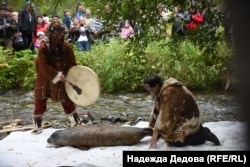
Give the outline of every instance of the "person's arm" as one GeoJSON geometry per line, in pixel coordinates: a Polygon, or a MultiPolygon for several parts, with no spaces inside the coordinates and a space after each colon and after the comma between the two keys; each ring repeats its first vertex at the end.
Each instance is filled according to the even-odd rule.
{"type": "Polygon", "coordinates": [[[59,75],[57,70],[51,65],[49,58],[49,52],[48,50],[45,42],[41,42],[37,57],[37,68],[39,68],[45,77],[52,81],[57,75],[59,75]]]}
{"type": "Polygon", "coordinates": [[[157,103],[156,101],[153,109],[150,115],[149,120],[149,127],[153,128],[155,125],[156,120],[159,114],[159,109],[157,107],[157,103]]]}
{"type": "Polygon", "coordinates": [[[156,143],[158,138],[158,134],[159,134],[157,129],[156,128],[153,132],[153,133],[150,143],[150,147],[148,148],[152,149],[156,147],[156,143]]]}
{"type": "Polygon", "coordinates": [[[23,25],[24,19],[23,21],[24,17],[24,11],[20,11],[22,12],[19,12],[18,16],[18,20],[17,27],[19,31],[22,31],[23,25]]]}
{"type": "Polygon", "coordinates": [[[185,22],[189,22],[191,20],[190,15],[188,12],[184,12],[183,14],[183,18],[182,18],[185,22]]]}
{"type": "Polygon", "coordinates": [[[63,73],[65,75],[67,74],[70,68],[77,65],[75,56],[74,51],[71,45],[69,44],[71,43],[65,42],[64,45],[65,51],[67,52],[66,54],[67,56],[66,61],[66,65],[64,70],[63,73]]]}
{"type": "Polygon", "coordinates": [[[171,132],[173,132],[173,128],[174,129],[179,118],[179,113],[175,112],[175,111],[178,106],[179,97],[176,95],[175,88],[173,87],[166,87],[162,92],[160,97],[158,101],[159,110],[159,114],[156,120],[154,127],[154,131],[150,144],[150,148],[154,148],[156,147],[156,143],[158,136],[159,132],[163,133],[165,137],[168,137],[171,132]]]}
{"type": "Polygon", "coordinates": [[[7,30],[9,30],[13,32],[17,32],[17,26],[15,23],[14,25],[12,21],[8,21],[6,22],[7,28],[7,30]]]}

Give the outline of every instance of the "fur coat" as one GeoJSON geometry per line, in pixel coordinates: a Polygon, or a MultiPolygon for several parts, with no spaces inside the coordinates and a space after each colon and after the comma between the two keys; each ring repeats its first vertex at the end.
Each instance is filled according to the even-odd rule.
{"type": "Polygon", "coordinates": [[[200,114],[198,106],[194,97],[190,91],[180,82],[173,78],[169,78],[171,79],[166,80],[163,85],[157,98],[156,97],[155,105],[151,114],[149,122],[149,126],[159,131],[159,133],[164,139],[167,143],[172,142],[176,142],[178,141],[183,142],[186,137],[197,132],[200,127],[200,114]]]}
{"type": "Polygon", "coordinates": [[[36,81],[34,95],[36,99],[44,99],[51,98],[51,100],[56,101],[62,101],[66,99],[67,95],[65,91],[65,87],[63,82],[60,81],[55,84],[52,83],[52,80],[55,78],[59,71],[60,71],[65,75],[66,75],[70,68],[77,65],[76,62],[75,56],[73,50],[71,46],[68,42],[64,41],[63,48],[64,49],[59,50],[57,56],[53,55],[50,51],[48,45],[44,40],[43,42],[41,42],[37,57],[35,61],[36,69],[36,81]]]}

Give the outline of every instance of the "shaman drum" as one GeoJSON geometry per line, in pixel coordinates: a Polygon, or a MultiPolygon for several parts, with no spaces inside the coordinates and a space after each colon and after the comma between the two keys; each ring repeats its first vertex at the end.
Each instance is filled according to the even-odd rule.
{"type": "Polygon", "coordinates": [[[71,68],[70,69],[67,74],[67,81],[69,82],[65,82],[65,89],[68,96],[75,104],[82,106],[87,106],[93,104],[98,98],[100,94],[100,82],[98,77],[94,71],[88,67],[78,65],[71,68]],[[76,86],[79,91],[78,92],[75,88],[76,86]]]}

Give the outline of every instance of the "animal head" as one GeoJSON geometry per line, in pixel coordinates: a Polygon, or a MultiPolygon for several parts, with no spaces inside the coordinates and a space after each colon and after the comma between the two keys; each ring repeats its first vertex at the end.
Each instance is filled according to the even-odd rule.
{"type": "Polygon", "coordinates": [[[62,130],[58,130],[54,132],[47,140],[48,143],[54,145],[52,144],[56,145],[59,145],[61,138],[61,134],[62,130]]]}

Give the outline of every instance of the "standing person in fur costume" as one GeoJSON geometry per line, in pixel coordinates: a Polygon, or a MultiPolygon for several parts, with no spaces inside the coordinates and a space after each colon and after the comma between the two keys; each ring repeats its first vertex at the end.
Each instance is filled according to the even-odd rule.
{"type": "Polygon", "coordinates": [[[35,98],[34,107],[35,107],[33,117],[35,128],[32,132],[34,134],[40,134],[42,131],[42,127],[43,115],[46,111],[47,106],[46,104],[49,97],[53,101],[61,102],[64,112],[68,115],[71,122],[71,126],[74,126],[80,123],[80,120],[77,112],[75,111],[76,107],[74,103],[70,100],[65,91],[64,83],[66,80],[65,76],[70,68],[77,65],[73,49],[69,43],[64,40],[65,32],[64,26],[59,22],[52,22],[48,28],[48,41],[42,41],[40,45],[37,57],[35,61],[36,67],[36,82],[34,94],[35,98]]]}

